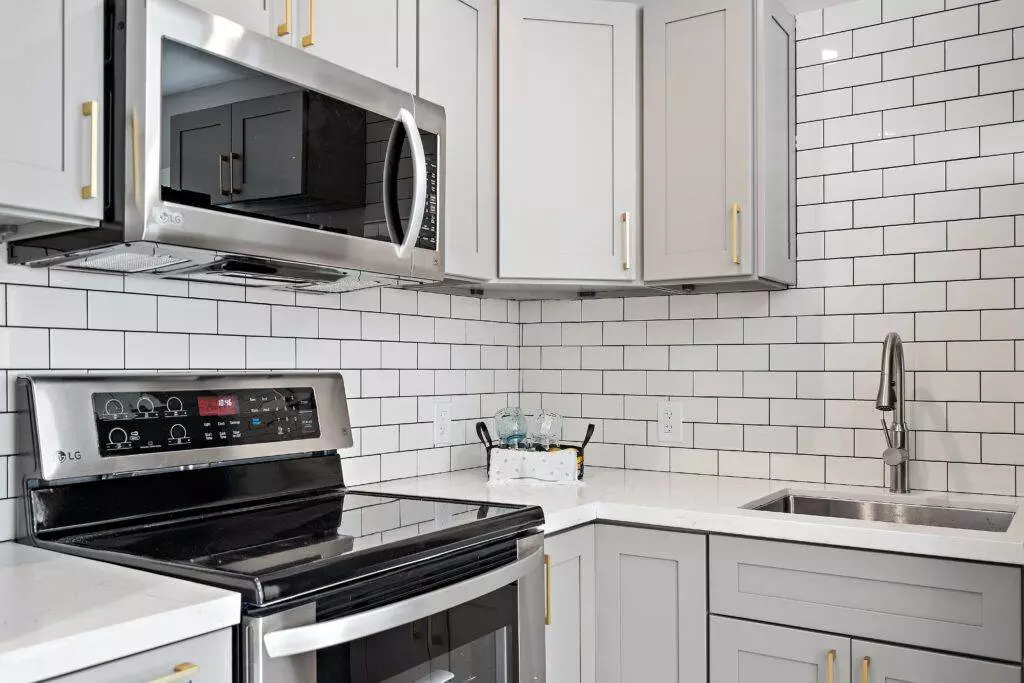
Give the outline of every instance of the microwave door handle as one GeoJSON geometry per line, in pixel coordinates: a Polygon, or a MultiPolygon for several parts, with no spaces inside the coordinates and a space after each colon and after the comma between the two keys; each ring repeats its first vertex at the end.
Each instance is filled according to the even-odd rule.
{"type": "Polygon", "coordinates": [[[413,598],[359,613],[324,622],[272,632],[264,636],[264,646],[270,658],[282,658],[311,652],[337,645],[351,642],[421,619],[440,613],[493,592],[543,568],[543,548],[538,548],[514,562],[494,570],[413,598]]]}
{"type": "Polygon", "coordinates": [[[404,128],[408,139],[412,155],[412,163],[414,175],[413,200],[408,226],[403,240],[400,245],[396,247],[397,254],[400,259],[406,259],[410,257],[413,249],[416,245],[421,230],[427,199],[426,194],[427,182],[426,160],[420,133],[414,117],[409,111],[403,108],[399,113],[399,120],[404,128]]]}

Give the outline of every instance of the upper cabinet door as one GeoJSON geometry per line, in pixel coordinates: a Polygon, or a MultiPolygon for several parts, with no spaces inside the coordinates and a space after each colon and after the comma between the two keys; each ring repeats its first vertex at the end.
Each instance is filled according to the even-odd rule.
{"type": "Polygon", "coordinates": [[[293,0],[295,11],[294,33],[299,47],[344,67],[411,93],[416,91],[417,0],[293,0]]]}
{"type": "Polygon", "coordinates": [[[752,231],[747,228],[753,218],[752,196],[753,126],[753,3],[749,0],[669,0],[644,6],[645,216],[644,274],[646,280],[735,276],[753,273],[752,231]]]}
{"type": "Polygon", "coordinates": [[[213,204],[229,203],[232,191],[231,126],[231,105],[224,105],[215,108],[178,114],[170,117],[169,145],[170,149],[170,186],[175,189],[207,195],[213,204]]]}
{"type": "Polygon", "coordinates": [[[0,10],[9,29],[0,43],[0,90],[6,94],[6,104],[0,108],[0,214],[31,216],[38,212],[66,220],[96,222],[102,217],[103,84],[102,80],[104,0],[0,0],[0,10]]]}
{"type": "Polygon", "coordinates": [[[497,0],[422,0],[419,10],[419,96],[443,106],[446,112],[444,227],[446,272],[450,275],[474,279],[494,279],[497,268],[497,0]]]}
{"type": "Polygon", "coordinates": [[[184,0],[189,4],[210,13],[224,17],[262,34],[268,34],[271,28],[267,2],[275,2],[279,0],[184,0]]]}
{"type": "Polygon", "coordinates": [[[500,12],[499,97],[500,277],[584,280],[629,281],[637,278],[636,264],[638,187],[638,12],[636,4],[593,0],[502,0],[500,12]]]}

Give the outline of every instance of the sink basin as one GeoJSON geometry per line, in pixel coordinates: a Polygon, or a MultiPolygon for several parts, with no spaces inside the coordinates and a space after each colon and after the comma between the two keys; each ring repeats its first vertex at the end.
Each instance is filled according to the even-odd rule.
{"type": "Polygon", "coordinates": [[[961,529],[1000,532],[1006,532],[1013,519],[1015,512],[1009,509],[987,509],[869,500],[849,499],[798,494],[784,491],[743,506],[748,509],[812,516],[862,520],[961,529]]]}

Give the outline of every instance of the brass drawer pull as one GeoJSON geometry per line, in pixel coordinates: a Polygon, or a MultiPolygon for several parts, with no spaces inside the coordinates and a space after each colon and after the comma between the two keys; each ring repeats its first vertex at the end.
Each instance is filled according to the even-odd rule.
{"type": "Polygon", "coordinates": [[[871,657],[865,656],[862,660],[862,683],[869,683],[870,675],[870,671],[871,657]]]}
{"type": "Polygon", "coordinates": [[[732,216],[731,225],[731,237],[732,259],[733,264],[740,265],[739,237],[739,220],[741,212],[741,208],[739,202],[734,202],[731,209],[732,216]]]}
{"type": "Polygon", "coordinates": [[[153,680],[149,683],[163,683],[184,682],[197,674],[199,670],[199,665],[186,662],[175,665],[172,673],[153,680]]]}
{"type": "Polygon", "coordinates": [[[301,44],[304,49],[314,45],[315,23],[316,8],[315,7],[315,0],[308,0],[309,22],[309,31],[301,40],[301,44]]]}
{"type": "Polygon", "coordinates": [[[292,21],[292,0],[284,0],[285,5],[285,21],[277,26],[277,35],[280,37],[290,35],[292,29],[291,25],[292,21]]]}
{"type": "Polygon", "coordinates": [[[82,114],[90,119],[89,164],[89,183],[81,188],[81,199],[92,199],[97,197],[99,152],[98,146],[99,126],[99,106],[97,101],[91,100],[82,103],[82,114]]]}
{"type": "Polygon", "coordinates": [[[827,674],[827,679],[828,683],[835,683],[835,669],[837,654],[837,650],[833,649],[828,651],[827,660],[828,671],[827,674]]]}

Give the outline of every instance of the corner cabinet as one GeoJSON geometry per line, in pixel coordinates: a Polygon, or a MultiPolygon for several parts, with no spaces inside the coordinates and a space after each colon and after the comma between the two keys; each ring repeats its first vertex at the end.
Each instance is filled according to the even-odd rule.
{"type": "Polygon", "coordinates": [[[445,226],[445,270],[450,277],[487,281],[497,276],[497,0],[424,0],[419,7],[418,73],[418,95],[444,107],[446,115],[445,197],[443,206],[445,226]]]}
{"type": "Polygon", "coordinates": [[[742,288],[779,288],[795,283],[795,21],[778,0],[668,0],[644,6],[644,179],[645,183],[644,278],[651,285],[715,285],[742,288]]]}
{"type": "Polygon", "coordinates": [[[707,670],[707,537],[700,534],[604,525],[597,525],[597,682],[602,683],[633,683],[644,681],[663,683],[704,683],[707,670]]]}
{"type": "Polygon", "coordinates": [[[502,279],[585,280],[629,282],[637,279],[639,157],[638,153],[639,81],[638,7],[632,3],[589,0],[501,0],[499,23],[499,195],[499,274],[502,279]]]}
{"type": "Polygon", "coordinates": [[[0,223],[22,223],[38,219],[96,225],[102,216],[103,82],[104,0],[3,0],[0,4],[8,30],[0,44],[0,62],[7,66],[0,72],[0,89],[6,94],[8,104],[0,109],[0,223]]]}
{"type": "Polygon", "coordinates": [[[271,34],[281,40],[336,64],[410,93],[416,90],[416,67],[417,0],[267,0],[270,17],[271,34]]]}
{"type": "Polygon", "coordinates": [[[595,683],[595,526],[591,524],[586,526],[547,538],[545,542],[547,575],[546,654],[546,679],[551,683],[595,683]]]}

